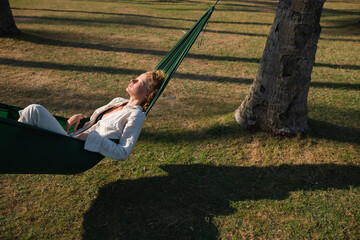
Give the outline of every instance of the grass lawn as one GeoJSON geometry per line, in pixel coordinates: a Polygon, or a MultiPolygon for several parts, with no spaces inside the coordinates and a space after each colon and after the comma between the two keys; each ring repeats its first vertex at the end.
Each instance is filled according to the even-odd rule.
{"type": "MultiPolygon", "coordinates": [[[[242,130],[234,121],[234,112],[243,100],[256,73],[275,14],[278,1],[222,0],[211,18],[201,46],[195,44],[147,118],[137,145],[128,159],[122,162],[105,159],[92,169],[78,175],[0,175],[0,239],[360,239],[360,2],[356,0],[329,0],[325,3],[321,21],[323,29],[320,37],[308,100],[308,110],[312,132],[302,138],[277,138],[266,133],[242,130]]],[[[0,38],[0,102],[24,107],[32,103],[42,104],[55,114],[67,117],[79,112],[89,116],[93,110],[118,96],[128,97],[125,89],[131,78],[154,67],[204,12],[212,5],[214,1],[154,1],[148,0],[106,1],[86,0],[78,1],[10,0],[17,27],[24,33],[17,38],[0,38]]]]}

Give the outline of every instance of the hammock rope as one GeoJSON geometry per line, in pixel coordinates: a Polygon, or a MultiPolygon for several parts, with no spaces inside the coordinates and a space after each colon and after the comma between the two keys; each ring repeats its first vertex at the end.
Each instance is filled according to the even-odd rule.
{"type": "MultiPolygon", "coordinates": [[[[154,70],[162,70],[166,73],[166,78],[164,82],[160,88],[158,92],[150,104],[146,112],[147,115],[151,109],[161,95],[168,83],[179,66],[185,57],[192,46],[203,29],[205,34],[205,29],[217,3],[221,0],[217,0],[211,8],[204,14],[202,16],[188,31],[178,42],[167,54],[160,63],[156,66],[154,70]]],[[[204,33],[200,39],[200,43],[201,43],[204,33]]]]}

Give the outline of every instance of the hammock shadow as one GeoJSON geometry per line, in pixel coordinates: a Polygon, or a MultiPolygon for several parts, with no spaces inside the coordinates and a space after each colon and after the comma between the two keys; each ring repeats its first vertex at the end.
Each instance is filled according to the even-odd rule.
{"type": "Polygon", "coordinates": [[[97,197],[85,214],[83,224],[83,239],[218,239],[219,233],[213,222],[215,216],[230,215],[237,210],[230,206],[232,202],[239,202],[248,200],[255,201],[263,199],[274,200],[286,200],[292,191],[305,191],[339,189],[347,189],[360,186],[360,167],[351,165],[333,165],[329,164],[311,165],[286,165],[263,167],[236,167],[200,165],[165,165],[160,167],[168,175],[130,180],[120,180],[106,185],[100,189],[97,197]]]}

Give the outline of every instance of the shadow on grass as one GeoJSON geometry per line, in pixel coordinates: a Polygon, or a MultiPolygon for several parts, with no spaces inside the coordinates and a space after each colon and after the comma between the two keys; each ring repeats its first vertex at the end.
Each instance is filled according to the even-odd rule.
{"type": "MultiPolygon", "coordinates": [[[[194,130],[170,131],[160,131],[154,132],[145,128],[142,132],[140,138],[147,141],[154,142],[173,143],[186,141],[189,142],[205,141],[211,139],[234,139],[249,136],[257,133],[256,129],[243,130],[239,125],[234,122],[232,125],[213,125],[208,128],[199,130],[198,131],[194,130]]],[[[354,128],[339,126],[328,122],[311,119],[309,119],[309,122],[311,130],[308,136],[318,139],[327,139],[333,141],[348,143],[360,144],[360,131],[354,128]]]]}
{"type": "Polygon", "coordinates": [[[151,142],[173,143],[184,142],[197,142],[201,141],[202,142],[211,139],[228,139],[232,138],[233,139],[240,138],[246,136],[250,136],[250,134],[256,132],[253,130],[243,130],[235,121],[230,125],[223,125],[215,124],[207,128],[206,129],[202,128],[198,130],[186,130],[182,129],[178,131],[152,131],[149,129],[144,128],[139,138],[151,142]]]}
{"type": "MultiPolygon", "coordinates": [[[[139,75],[149,70],[150,69],[143,70],[139,70],[123,68],[108,67],[94,66],[74,65],[70,64],[64,64],[47,62],[29,61],[20,60],[5,58],[0,58],[0,65],[15,66],[31,68],[49,69],[65,71],[91,72],[114,74],[139,75]]],[[[174,77],[181,79],[188,79],[204,81],[211,82],[224,82],[241,83],[250,84],[252,81],[252,79],[241,78],[221,76],[203,75],[198,74],[180,73],[175,73],[174,77]]]]}
{"type": "MultiPolygon", "coordinates": [[[[38,44],[53,46],[70,47],[86,49],[91,49],[104,51],[115,52],[122,52],[138,54],[146,54],[160,56],[165,56],[168,52],[166,51],[150,49],[140,49],[134,48],[118,47],[110,46],[102,44],[96,44],[80,42],[72,42],[48,38],[31,34],[24,32],[20,35],[15,37],[16,39],[33,43],[38,44]]],[[[236,57],[220,56],[216,56],[201,54],[196,54],[188,53],[185,58],[199,59],[204,60],[221,61],[244,62],[259,63],[261,59],[253,58],[244,58],[236,57]]],[[[44,34],[41,31],[40,34],[44,34]]]]}
{"type": "MultiPolygon", "coordinates": [[[[49,62],[29,61],[13,59],[5,58],[0,58],[0,65],[17,66],[30,68],[51,69],[65,71],[92,72],[114,74],[138,75],[148,70],[139,70],[123,68],[108,67],[96,66],[88,66],[68,64],[53,63],[49,62]]],[[[211,82],[225,82],[238,83],[251,84],[253,81],[253,79],[247,78],[241,78],[221,76],[206,75],[185,73],[175,73],[175,77],[181,79],[187,79],[204,81],[211,82]]],[[[339,83],[324,83],[315,82],[311,83],[312,88],[313,87],[345,88],[346,89],[355,89],[355,90],[359,88],[359,84],[339,83]]],[[[343,66],[339,66],[339,68],[343,66]]]]}
{"type": "MultiPolygon", "coordinates": [[[[247,7],[245,8],[240,7],[238,8],[234,7],[234,5],[227,7],[216,8],[216,10],[214,11],[221,12],[232,12],[229,14],[237,14],[233,12],[240,12],[269,13],[275,13],[278,6],[278,3],[270,3],[270,5],[262,7],[258,6],[251,6],[243,5],[247,7]]],[[[341,10],[335,9],[323,8],[322,13],[322,17],[335,16],[359,16],[360,12],[355,10],[341,10]]],[[[200,11],[203,9],[193,8],[158,8],[155,10],[178,11],[188,12],[193,11],[200,11]]]]}
{"type": "Polygon", "coordinates": [[[310,85],[310,87],[321,88],[326,88],[339,89],[356,90],[360,90],[360,84],[351,83],[347,83],[325,82],[311,82],[310,85]]]}
{"type": "Polygon", "coordinates": [[[337,38],[339,39],[335,38],[321,38],[320,36],[319,40],[331,41],[335,41],[340,43],[341,42],[360,42],[360,38],[359,40],[355,39],[349,39],[337,38]]]}
{"type": "MultiPolygon", "coordinates": [[[[110,46],[102,44],[97,44],[78,42],[72,42],[48,38],[24,32],[21,35],[13,37],[19,40],[30,42],[37,44],[47,45],[51,46],[72,47],[86,49],[91,49],[104,51],[115,52],[122,52],[138,54],[146,54],[160,56],[164,56],[168,53],[166,51],[150,49],[142,49],[132,48],[118,47],[110,46]]],[[[260,59],[254,58],[231,57],[229,56],[216,56],[201,54],[196,54],[188,53],[186,57],[188,58],[204,60],[219,61],[241,62],[256,63],[260,63],[260,59]]],[[[359,70],[360,66],[356,65],[346,65],[332,64],[318,63],[314,63],[314,67],[325,67],[337,69],[342,69],[359,70]]]]}
{"type": "MultiPolygon", "coordinates": [[[[163,176],[143,178],[132,180],[120,180],[106,185],[100,189],[98,195],[85,215],[83,223],[83,239],[218,239],[219,233],[214,223],[214,217],[233,214],[236,210],[231,206],[231,202],[240,202],[239,209],[245,207],[241,205],[241,201],[249,200],[254,201],[263,199],[276,200],[283,200],[288,198],[292,191],[306,191],[340,189],[347,189],[360,186],[360,167],[352,165],[331,165],[327,164],[315,165],[285,165],[265,167],[235,167],[202,165],[198,165],[165,165],[159,167],[168,174],[163,176]]],[[[252,210],[256,210],[256,206],[253,206],[252,210]]]]}
{"type": "Polygon", "coordinates": [[[346,65],[332,64],[318,63],[314,63],[314,67],[324,67],[336,69],[343,69],[356,70],[360,70],[360,66],[358,65],[346,65]]]}
{"type": "Polygon", "coordinates": [[[323,17],[332,16],[359,16],[360,14],[360,12],[358,11],[350,10],[346,10],[334,9],[324,8],[322,11],[322,13],[323,17]]]}
{"type": "MultiPolygon", "coordinates": [[[[72,13],[79,13],[96,14],[105,15],[122,16],[126,17],[127,21],[125,22],[120,22],[120,20],[114,21],[83,19],[60,18],[56,17],[50,17],[28,16],[15,16],[15,18],[19,18],[28,23],[38,23],[36,24],[47,23],[43,20],[56,21],[69,21],[70,24],[75,24],[76,22],[89,23],[117,24],[130,24],[138,26],[144,26],[149,27],[170,29],[181,30],[187,30],[186,28],[170,27],[167,26],[151,25],[144,24],[142,20],[136,20],[142,23],[136,23],[136,21],[127,19],[130,17],[137,18],[142,18],[166,20],[171,20],[195,22],[197,20],[166,17],[153,16],[147,15],[138,14],[118,13],[110,13],[94,11],[65,10],[49,9],[42,9],[20,8],[12,8],[18,10],[43,11],[65,12],[72,13]],[[41,21],[36,21],[36,19],[41,19],[41,21]]],[[[258,25],[271,26],[271,23],[247,22],[233,22],[210,20],[211,23],[229,24],[246,25],[258,25]]],[[[245,35],[249,36],[262,37],[267,37],[267,34],[255,34],[226,31],[210,30],[206,30],[209,32],[229,34],[245,35]]],[[[360,40],[352,39],[344,39],[322,38],[321,36],[320,40],[336,41],[355,42],[359,42],[360,40]]],[[[341,29],[341,34],[346,30],[340,26],[326,26],[323,28],[337,28],[341,29]]],[[[356,12],[346,12],[339,11],[343,13],[348,13],[351,15],[356,15],[356,12]]],[[[229,11],[231,10],[226,9],[225,9],[219,11],[229,11]]],[[[339,12],[336,10],[329,10],[333,12],[339,12]]],[[[357,25],[359,24],[356,22],[351,24],[357,25]]]]}
{"type": "Polygon", "coordinates": [[[311,131],[310,136],[321,139],[326,139],[341,142],[347,142],[351,143],[360,144],[360,132],[358,129],[341,126],[333,124],[328,122],[311,119],[309,119],[309,123],[312,130],[311,131]]]}
{"type": "MultiPolygon", "coordinates": [[[[135,26],[151,28],[166,29],[173,30],[188,31],[191,26],[189,28],[185,28],[173,26],[167,26],[151,24],[147,23],[143,21],[130,21],[121,19],[117,19],[112,21],[106,20],[101,20],[85,19],[75,18],[53,17],[27,16],[22,16],[18,15],[14,18],[17,23],[35,24],[58,25],[87,25],[96,26],[93,24],[101,24],[106,25],[110,24],[135,26]]],[[[265,34],[238,32],[230,31],[216,30],[206,29],[207,32],[223,34],[241,35],[245,36],[260,37],[266,37],[269,35],[265,34]]]]}
{"type": "MultiPolygon", "coordinates": [[[[75,13],[83,13],[90,14],[103,15],[122,16],[131,17],[156,19],[169,20],[182,21],[186,21],[195,23],[197,21],[193,19],[174,18],[172,17],[165,17],[146,15],[140,14],[118,13],[105,12],[93,11],[68,10],[62,9],[49,9],[27,8],[11,8],[14,10],[24,10],[37,11],[35,12],[42,11],[58,12],[75,13]]],[[[259,25],[270,26],[273,25],[269,23],[251,22],[235,22],[221,21],[211,20],[211,23],[231,24],[242,25],[259,25]]]]}
{"type": "MultiPolygon", "coordinates": [[[[118,95],[112,95],[108,92],[103,93],[95,92],[88,92],[84,93],[71,89],[59,89],[41,86],[18,86],[0,84],[0,93],[3,103],[10,105],[14,105],[18,107],[23,108],[30,104],[36,103],[42,105],[53,113],[57,111],[64,111],[75,114],[80,112],[89,116],[97,108],[108,103],[113,98],[118,97],[118,95]]],[[[124,92],[123,97],[128,98],[128,94],[124,92]]]]}
{"type": "MultiPolygon", "coordinates": [[[[274,12],[276,10],[272,9],[258,10],[253,9],[247,8],[235,8],[231,7],[227,8],[221,7],[223,8],[216,8],[215,12],[232,12],[229,14],[236,14],[235,12],[257,13],[261,14],[262,13],[274,12]]],[[[158,8],[153,8],[157,11],[177,11],[186,12],[186,14],[189,14],[189,12],[196,12],[207,11],[203,9],[205,8],[166,8],[156,7],[158,8]]]]}

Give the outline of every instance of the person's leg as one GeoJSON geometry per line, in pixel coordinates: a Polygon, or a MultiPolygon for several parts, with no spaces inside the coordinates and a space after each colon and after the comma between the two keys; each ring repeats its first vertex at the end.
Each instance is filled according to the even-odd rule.
{"type": "Polygon", "coordinates": [[[20,116],[19,121],[28,124],[49,130],[58,133],[65,135],[67,135],[67,133],[66,132],[55,118],[49,111],[42,106],[37,104],[32,104],[22,110],[18,111],[20,116]]]}

